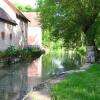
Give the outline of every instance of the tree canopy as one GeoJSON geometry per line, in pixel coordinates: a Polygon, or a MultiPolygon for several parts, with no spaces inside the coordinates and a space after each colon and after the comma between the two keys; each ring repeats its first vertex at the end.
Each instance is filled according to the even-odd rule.
{"type": "Polygon", "coordinates": [[[44,30],[48,30],[50,31],[52,36],[56,39],[62,38],[64,40],[64,44],[68,47],[78,47],[82,45],[82,44],[93,45],[100,43],[100,0],[38,0],[39,9],[41,17],[41,20],[42,26],[44,30]]]}
{"type": "Polygon", "coordinates": [[[38,10],[34,9],[29,5],[24,6],[20,5],[17,5],[17,8],[22,11],[25,12],[33,12],[38,10]]]}

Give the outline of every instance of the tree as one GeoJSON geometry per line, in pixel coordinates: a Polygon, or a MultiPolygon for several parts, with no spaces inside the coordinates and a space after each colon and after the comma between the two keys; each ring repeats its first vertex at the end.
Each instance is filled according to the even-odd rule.
{"type": "MultiPolygon", "coordinates": [[[[76,48],[79,47],[84,44],[87,45],[87,51],[91,46],[93,50],[96,50],[96,41],[98,41],[97,36],[100,37],[99,31],[100,29],[100,0],[39,0],[38,2],[40,14],[41,14],[41,20],[43,29],[48,29],[56,39],[60,38],[64,39],[64,43],[68,49],[68,47],[72,48],[76,48]]],[[[89,57],[90,58],[93,56],[88,53],[87,54],[89,57]]]]}
{"type": "Polygon", "coordinates": [[[36,13],[37,10],[32,8],[32,7],[28,5],[24,6],[20,5],[17,5],[17,8],[22,11],[25,12],[34,12],[35,11],[36,13]]]}

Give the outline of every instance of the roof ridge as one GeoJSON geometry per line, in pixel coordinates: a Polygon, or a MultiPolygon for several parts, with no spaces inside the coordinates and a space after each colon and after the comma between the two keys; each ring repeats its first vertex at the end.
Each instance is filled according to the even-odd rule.
{"type": "Polygon", "coordinates": [[[2,19],[4,21],[8,22],[12,24],[17,25],[16,21],[11,18],[0,6],[0,19],[2,19]]]}

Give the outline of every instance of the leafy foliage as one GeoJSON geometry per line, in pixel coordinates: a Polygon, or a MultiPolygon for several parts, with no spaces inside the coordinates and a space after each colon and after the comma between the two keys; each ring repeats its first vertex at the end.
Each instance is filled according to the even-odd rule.
{"type": "Polygon", "coordinates": [[[48,30],[45,30],[43,33],[43,37],[42,35],[43,39],[42,37],[42,43],[45,48],[49,48],[51,51],[54,50],[59,50],[60,49],[61,50],[62,49],[63,41],[62,39],[59,39],[55,41],[52,41],[52,36],[48,30]]]}
{"type": "Polygon", "coordinates": [[[9,59],[18,58],[16,57],[20,58],[21,56],[21,59],[25,60],[29,60],[35,58],[35,57],[39,57],[43,52],[44,54],[44,50],[42,50],[38,48],[34,48],[30,47],[21,49],[17,49],[13,46],[8,47],[4,52],[2,52],[0,50],[0,59],[1,59],[5,58],[3,59],[8,58],[8,59],[11,58],[9,59]]]}
{"type": "Polygon", "coordinates": [[[28,5],[24,6],[18,5],[17,8],[22,11],[25,12],[34,12],[35,11],[36,13],[37,10],[32,8],[32,7],[28,5]]]}
{"type": "Polygon", "coordinates": [[[38,0],[39,9],[41,16],[41,18],[42,26],[44,30],[47,29],[50,31],[54,38],[55,39],[61,38],[65,40],[64,41],[65,46],[73,48],[74,47],[79,47],[83,45],[94,45],[94,44],[98,42],[95,42],[100,40],[100,39],[97,40],[98,35],[100,38],[100,33],[99,35],[98,30],[100,26],[100,19],[99,15],[100,11],[100,0],[38,0]]]}

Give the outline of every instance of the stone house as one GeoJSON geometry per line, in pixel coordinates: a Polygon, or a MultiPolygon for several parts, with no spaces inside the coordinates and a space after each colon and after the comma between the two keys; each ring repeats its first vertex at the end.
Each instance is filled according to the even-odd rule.
{"type": "Polygon", "coordinates": [[[41,47],[42,45],[42,32],[41,28],[40,17],[38,12],[24,12],[24,14],[30,21],[28,24],[28,45],[36,46],[41,47]]]}
{"type": "Polygon", "coordinates": [[[0,0],[0,50],[2,51],[6,49],[11,45],[16,47],[16,48],[20,47],[24,47],[25,44],[27,44],[27,38],[28,24],[29,20],[24,16],[22,12],[21,12],[8,0],[0,0]]]}

